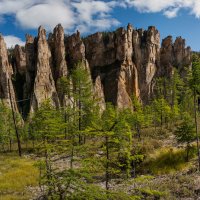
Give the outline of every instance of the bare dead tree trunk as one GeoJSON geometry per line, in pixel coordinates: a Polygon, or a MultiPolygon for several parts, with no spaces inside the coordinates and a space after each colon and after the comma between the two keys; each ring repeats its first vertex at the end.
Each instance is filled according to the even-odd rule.
{"type": "Polygon", "coordinates": [[[66,128],[67,119],[66,106],[64,106],[64,116],[65,128],[64,133],[65,131],[65,139],[67,139],[67,126],[66,128]]]}
{"type": "Polygon", "coordinates": [[[106,190],[109,190],[109,153],[108,140],[108,136],[105,137],[106,142],[105,140],[106,144],[106,172],[105,177],[106,175],[105,179],[106,177],[106,190]]]}
{"type": "Polygon", "coordinates": [[[21,145],[21,143],[19,133],[17,127],[15,115],[14,111],[13,104],[11,97],[10,81],[8,78],[8,83],[9,95],[11,107],[13,119],[13,121],[15,129],[16,136],[17,140],[18,148],[18,153],[20,157],[22,156],[21,145]]]}
{"type": "Polygon", "coordinates": [[[74,139],[72,139],[72,143],[71,156],[70,164],[70,168],[73,169],[74,153],[74,139]]]}

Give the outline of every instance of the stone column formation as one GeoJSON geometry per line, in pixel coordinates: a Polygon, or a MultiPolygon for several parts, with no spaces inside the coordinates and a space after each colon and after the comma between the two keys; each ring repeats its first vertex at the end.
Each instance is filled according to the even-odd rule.
{"type": "Polygon", "coordinates": [[[10,63],[9,64],[8,54],[5,42],[3,37],[0,34],[0,101],[4,104],[9,107],[11,107],[11,102],[12,100],[14,110],[17,111],[18,111],[16,100],[15,92],[13,87],[12,80],[13,73],[13,69],[10,63]]]}
{"type": "MultiPolygon", "coordinates": [[[[191,66],[191,49],[185,46],[185,40],[179,37],[173,43],[171,35],[162,40],[162,45],[160,45],[160,35],[157,29],[151,25],[148,30],[138,29],[134,29],[132,25],[128,24],[127,29],[120,28],[113,32],[100,32],[90,35],[83,39],[78,31],[70,36],[65,36],[63,27],[59,24],[55,28],[52,34],[47,39],[45,29],[39,26],[38,35],[36,38],[26,34],[26,43],[25,47],[16,46],[12,54],[12,62],[8,60],[8,55],[5,43],[2,36],[0,36],[0,97],[5,103],[9,105],[8,83],[7,80],[17,76],[16,81],[10,82],[11,94],[13,101],[27,99],[31,99],[26,103],[18,106],[23,110],[26,106],[26,112],[36,111],[44,100],[49,99],[55,107],[63,106],[63,97],[57,84],[59,79],[69,75],[71,70],[77,63],[81,63],[86,70],[90,73],[94,88],[94,94],[99,100],[101,111],[105,109],[105,102],[111,102],[120,109],[132,107],[132,103],[131,99],[134,94],[137,97],[146,105],[154,94],[154,87],[156,78],[162,76],[171,77],[174,67],[178,68],[182,76],[184,76],[184,69],[191,66]]],[[[14,108],[17,110],[17,103],[14,108]]]]}
{"type": "Polygon", "coordinates": [[[52,65],[51,61],[52,57],[50,49],[46,39],[46,31],[41,27],[40,26],[38,30],[37,47],[37,57],[36,70],[36,74],[34,84],[34,88],[31,101],[31,110],[36,110],[41,104],[43,102],[47,99],[50,99],[51,102],[54,106],[59,107],[59,102],[54,80],[51,65],[52,65]]]}

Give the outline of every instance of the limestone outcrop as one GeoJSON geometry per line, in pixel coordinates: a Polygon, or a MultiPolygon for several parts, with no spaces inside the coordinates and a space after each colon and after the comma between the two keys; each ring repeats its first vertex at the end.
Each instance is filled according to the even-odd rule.
{"type": "Polygon", "coordinates": [[[135,64],[137,69],[140,93],[140,97],[142,101],[146,103],[150,99],[153,92],[154,80],[156,73],[159,68],[160,64],[160,35],[158,31],[155,27],[151,26],[145,32],[143,29],[135,30],[133,32],[133,61],[135,64]]]}
{"type": "MultiPolygon", "coordinates": [[[[124,28],[119,28],[116,32],[106,33],[97,33],[85,38],[84,42],[86,47],[86,54],[93,77],[94,81],[100,74],[102,84],[104,88],[105,100],[110,101],[119,107],[123,107],[131,104],[131,100],[126,89],[125,80],[123,80],[126,68],[121,67],[129,64],[131,65],[131,59],[129,59],[128,53],[130,54],[128,47],[128,39],[127,32],[124,28]],[[120,99],[120,93],[123,93],[124,96],[123,99],[126,99],[126,102],[120,99]]],[[[132,43],[130,46],[132,47],[132,43]]]]}
{"type": "Polygon", "coordinates": [[[79,31],[76,32],[76,33],[68,37],[66,37],[66,42],[65,40],[66,46],[66,57],[69,64],[69,68],[71,69],[75,67],[78,64],[82,64],[83,67],[89,72],[90,72],[88,61],[86,58],[86,51],[84,43],[82,39],[79,31]]]}
{"type": "Polygon", "coordinates": [[[94,95],[97,100],[98,104],[100,108],[100,112],[102,113],[106,108],[106,104],[105,99],[103,86],[101,81],[101,77],[99,76],[97,76],[97,77],[94,84],[94,95]]]}
{"type": "MultiPolygon", "coordinates": [[[[160,35],[158,31],[154,26],[150,26],[148,30],[138,29],[134,29],[132,25],[128,24],[127,28],[119,28],[115,31],[111,32],[99,32],[83,38],[79,31],[69,36],[65,36],[63,27],[60,24],[55,27],[54,32],[49,34],[48,41],[46,37],[46,32],[41,26],[38,30],[38,36],[35,38],[26,34],[26,43],[25,47],[16,46],[11,61],[9,61],[5,44],[2,37],[0,37],[0,98],[6,100],[9,104],[8,97],[8,84],[7,79],[14,75],[14,88],[10,82],[12,97],[24,102],[18,104],[21,110],[26,113],[36,110],[44,100],[49,99],[54,106],[58,107],[67,104],[71,101],[70,97],[65,95],[59,88],[58,82],[61,77],[70,77],[71,72],[75,66],[80,64],[90,73],[93,86],[94,95],[99,101],[101,111],[105,110],[106,102],[111,102],[120,109],[132,107],[132,96],[136,96],[142,103],[147,104],[153,96],[155,92],[155,82],[158,77],[171,77],[174,67],[177,68],[181,75],[184,76],[186,69],[191,66],[191,49],[185,46],[185,40],[179,37],[173,42],[171,35],[162,40],[162,45],[160,45],[160,35]]],[[[73,90],[73,81],[71,81],[70,90],[73,90]]]]}
{"type": "Polygon", "coordinates": [[[41,104],[44,100],[49,99],[54,106],[59,107],[59,101],[55,85],[55,81],[54,81],[52,72],[51,63],[51,54],[50,49],[48,43],[46,39],[46,30],[41,27],[40,26],[38,30],[37,47],[37,53],[36,70],[36,74],[34,84],[34,88],[31,101],[31,110],[36,110],[41,104]]]}
{"type": "Polygon", "coordinates": [[[173,72],[173,67],[177,68],[180,73],[184,76],[185,70],[186,70],[185,67],[187,68],[191,66],[192,53],[190,47],[186,47],[185,42],[185,40],[180,37],[177,37],[174,43],[173,40],[172,36],[169,36],[164,39],[163,38],[160,56],[161,60],[161,66],[159,71],[159,75],[162,76],[171,77],[173,72]]]}
{"type": "Polygon", "coordinates": [[[36,71],[36,59],[37,61],[36,52],[37,48],[36,47],[36,42],[34,38],[30,35],[26,35],[26,43],[25,47],[26,57],[26,80],[25,93],[25,97],[30,99],[33,92],[34,83],[35,79],[36,71]]]}
{"type": "Polygon", "coordinates": [[[109,94],[105,93],[105,97],[110,101],[112,98],[112,102],[121,108],[127,107],[131,107],[131,96],[135,95],[145,102],[150,98],[153,91],[153,79],[159,66],[160,60],[160,36],[158,31],[153,27],[149,27],[148,31],[138,30],[134,30],[130,23],[127,28],[128,29],[120,28],[114,32],[108,33],[97,33],[90,36],[85,39],[86,52],[86,56],[88,60],[91,71],[100,71],[103,83],[105,84],[104,88],[108,88],[109,94]],[[115,95],[111,94],[113,96],[109,98],[111,89],[114,91],[115,95]],[[115,77],[116,81],[108,77],[109,76],[115,77]],[[120,96],[123,94],[123,97],[120,96]]]}
{"type": "Polygon", "coordinates": [[[64,76],[67,76],[67,65],[65,56],[66,52],[65,48],[64,39],[65,35],[64,34],[64,30],[63,28],[60,24],[56,26],[53,32],[53,34],[50,34],[48,41],[48,43],[49,43],[52,55],[52,69],[54,77],[54,81],[55,79],[56,83],[58,79],[64,76]]]}
{"type": "Polygon", "coordinates": [[[18,45],[16,45],[14,51],[14,53],[16,61],[16,67],[17,71],[20,75],[24,75],[26,72],[26,56],[25,49],[18,45]]]}
{"type": "Polygon", "coordinates": [[[185,43],[185,39],[184,39],[181,37],[177,37],[174,43],[174,53],[175,63],[174,62],[175,67],[177,67],[181,70],[185,70],[182,68],[186,67],[191,64],[191,49],[190,47],[186,47],[185,43]]]}
{"type": "Polygon", "coordinates": [[[13,106],[13,110],[18,111],[18,109],[16,101],[16,97],[14,89],[12,79],[13,74],[14,76],[13,70],[8,58],[8,53],[5,41],[4,40],[3,36],[0,35],[0,99],[3,103],[4,104],[11,108],[11,102],[13,106]]]}
{"type": "Polygon", "coordinates": [[[60,103],[63,107],[63,103],[66,101],[63,101],[64,95],[60,89],[58,84],[58,80],[63,77],[66,77],[68,73],[66,58],[66,54],[65,45],[64,41],[65,37],[64,31],[63,27],[59,24],[54,29],[53,34],[50,34],[49,36],[48,43],[50,47],[51,53],[52,54],[51,63],[52,64],[51,68],[53,75],[54,80],[55,82],[56,88],[58,95],[60,103]]]}

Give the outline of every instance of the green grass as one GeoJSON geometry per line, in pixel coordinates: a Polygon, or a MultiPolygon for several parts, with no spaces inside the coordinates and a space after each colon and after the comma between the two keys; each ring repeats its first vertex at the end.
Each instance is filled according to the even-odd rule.
{"type": "Polygon", "coordinates": [[[154,176],[148,175],[141,175],[143,176],[139,176],[134,179],[134,182],[141,183],[154,179],[154,176]]]}
{"type": "Polygon", "coordinates": [[[159,198],[163,197],[167,195],[165,192],[157,191],[159,190],[154,190],[147,188],[141,188],[143,189],[139,189],[139,191],[143,196],[145,198],[150,197],[148,198],[152,197],[152,199],[161,199],[159,198]]]}
{"type": "MultiPolygon", "coordinates": [[[[146,170],[147,170],[151,173],[156,175],[165,174],[175,173],[175,172],[183,170],[189,167],[190,167],[191,163],[190,162],[186,162],[186,158],[185,160],[186,154],[185,149],[167,148],[162,148],[157,151],[154,154],[150,155],[149,159],[146,161],[144,165],[146,170]]],[[[195,148],[192,148],[191,152],[190,153],[190,159],[194,158],[195,156],[195,148]]]]}
{"type": "Polygon", "coordinates": [[[29,199],[30,197],[28,193],[27,188],[29,186],[33,186],[33,187],[38,185],[38,170],[34,165],[34,161],[30,159],[26,158],[19,158],[18,156],[11,154],[0,154],[0,200],[22,200],[29,199]]]}

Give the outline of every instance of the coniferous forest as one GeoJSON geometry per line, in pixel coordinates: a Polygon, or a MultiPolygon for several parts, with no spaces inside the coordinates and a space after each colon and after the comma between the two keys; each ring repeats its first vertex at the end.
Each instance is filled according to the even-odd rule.
{"type": "Polygon", "coordinates": [[[156,79],[154,95],[146,105],[137,96],[132,96],[132,108],[121,109],[108,102],[104,111],[99,106],[99,98],[94,95],[89,72],[79,63],[74,66],[66,77],[62,77],[56,82],[61,94],[67,97],[67,103],[57,109],[48,99],[42,102],[41,106],[35,112],[31,112],[25,117],[11,107],[7,107],[4,103],[0,101],[0,199],[5,200],[17,199],[84,200],[107,200],[172,199],[197,199],[200,195],[200,181],[199,177],[200,169],[200,149],[199,145],[200,121],[199,113],[200,77],[200,59],[198,54],[193,53],[192,64],[182,76],[179,69],[175,67],[171,77],[162,76],[156,79]]]}

